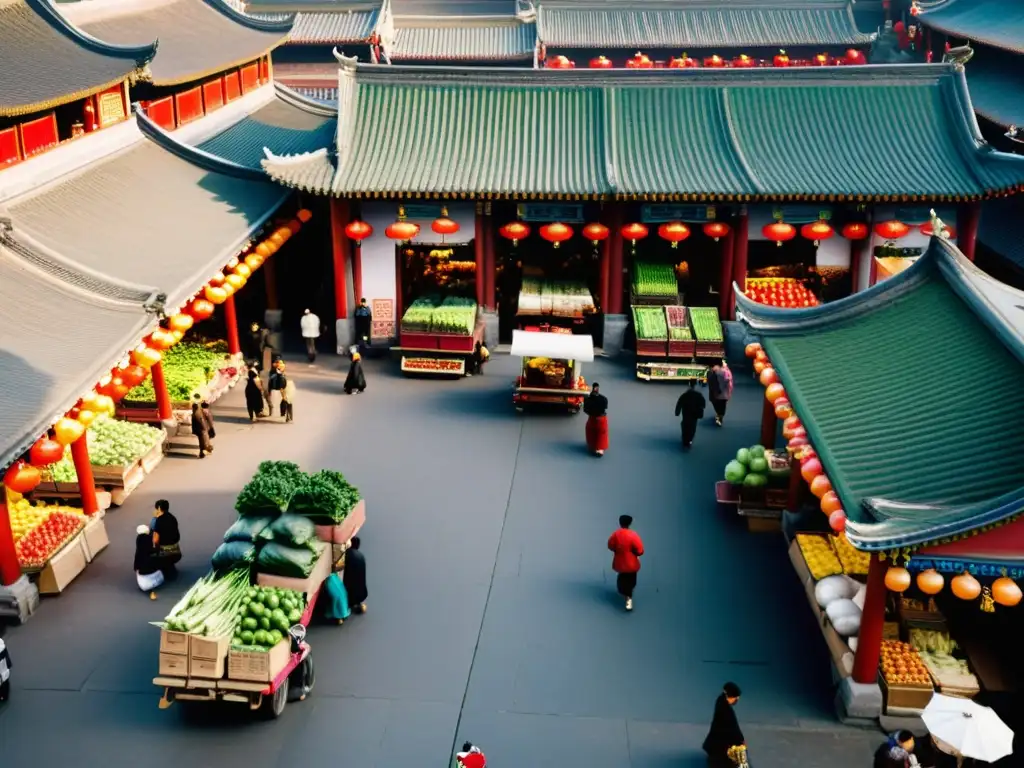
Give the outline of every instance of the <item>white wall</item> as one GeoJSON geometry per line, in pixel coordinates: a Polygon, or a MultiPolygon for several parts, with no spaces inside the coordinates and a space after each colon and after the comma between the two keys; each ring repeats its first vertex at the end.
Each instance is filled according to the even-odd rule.
{"type": "Polygon", "coordinates": [[[820,267],[840,267],[849,270],[851,259],[851,242],[837,233],[831,238],[820,242],[816,254],[816,265],[820,267]]]}

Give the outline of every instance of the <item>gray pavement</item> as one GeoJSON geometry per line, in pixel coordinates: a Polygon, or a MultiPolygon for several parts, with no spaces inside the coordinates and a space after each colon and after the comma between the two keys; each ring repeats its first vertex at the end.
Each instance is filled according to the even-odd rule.
{"type": "Polygon", "coordinates": [[[0,711],[0,761],[19,768],[70,762],[88,768],[136,758],[148,767],[195,765],[273,767],[330,760],[355,768],[446,768],[453,744],[467,738],[482,745],[494,767],[660,768],[703,765],[700,748],[715,695],[727,679],[745,689],[738,711],[755,767],[848,768],[867,765],[879,734],[840,727],[834,720],[827,654],[778,535],[754,535],[716,511],[712,486],[736,448],[757,441],[761,394],[753,384],[741,380],[724,429],[702,424],[692,452],[682,453],[673,409],[678,387],[635,382],[628,366],[599,360],[586,372],[610,398],[611,450],[600,460],[583,450],[583,416],[515,414],[509,398],[517,361],[497,355],[484,376],[460,381],[407,380],[392,362],[368,361],[368,392],[347,398],[341,393],[340,360],[325,357],[315,369],[291,362],[299,387],[295,424],[249,423],[243,417],[240,388],[214,407],[219,423],[215,454],[205,460],[173,456],[107,521],[113,543],[61,597],[46,600],[31,623],[5,632],[16,665],[12,701],[0,711]],[[156,709],[157,630],[150,626],[201,573],[231,520],[236,492],[263,459],[289,459],[309,469],[341,469],[363,492],[369,505],[363,545],[369,568],[369,612],[338,627],[316,626],[310,632],[319,677],[313,695],[272,724],[253,720],[241,706],[156,709]],[[137,591],[130,568],[135,525],[148,520],[154,499],[168,497],[183,526],[182,578],[153,604],[137,591]],[[632,615],[616,599],[605,542],[622,511],[633,514],[647,549],[632,615]]]}

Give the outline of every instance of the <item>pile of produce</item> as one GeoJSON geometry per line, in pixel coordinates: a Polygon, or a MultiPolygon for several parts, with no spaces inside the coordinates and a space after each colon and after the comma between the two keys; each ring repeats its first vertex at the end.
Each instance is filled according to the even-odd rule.
{"type": "Polygon", "coordinates": [[[524,278],[521,285],[517,313],[523,315],[553,315],[567,317],[578,317],[595,312],[596,308],[591,293],[585,284],[571,281],[552,281],[535,278],[524,278]]]}
{"type": "Polygon", "coordinates": [[[304,595],[293,590],[267,587],[248,587],[242,600],[232,640],[232,647],[237,650],[252,650],[267,651],[287,636],[290,627],[300,622],[306,606],[304,595]]]}
{"type": "MultiPolygon", "coordinates": [[[[225,343],[220,341],[208,342],[182,341],[164,352],[162,361],[164,374],[171,400],[175,402],[190,402],[195,394],[200,392],[226,364],[227,347],[225,343]]],[[[151,378],[147,379],[129,392],[125,398],[125,402],[152,403],[156,400],[151,378]]]]}
{"type": "Polygon", "coordinates": [[[843,569],[838,557],[825,537],[820,535],[812,534],[797,534],[796,539],[802,555],[813,578],[818,581],[833,575],[842,574],[843,569]]]}
{"type": "Polygon", "coordinates": [[[958,676],[965,677],[974,677],[966,660],[954,657],[954,653],[960,649],[955,641],[945,632],[910,627],[909,634],[910,643],[921,657],[927,667],[937,678],[958,676]]]}
{"type": "Polygon", "coordinates": [[[748,278],[746,282],[746,293],[753,301],[770,306],[786,308],[801,308],[817,306],[820,302],[814,294],[802,283],[793,278],[748,278]]]}
{"type": "MultiPolygon", "coordinates": [[[[144,424],[129,422],[103,416],[93,421],[86,431],[90,462],[95,467],[119,467],[129,465],[146,455],[157,445],[164,435],[163,431],[144,424]]],[[[53,481],[71,483],[78,482],[69,446],[61,459],[49,468],[53,481]]]]}
{"type": "Polygon", "coordinates": [[[687,318],[687,311],[685,307],[672,305],[663,307],[666,316],[669,332],[669,338],[674,341],[691,341],[693,337],[687,318]]]}
{"type": "Polygon", "coordinates": [[[246,567],[221,574],[211,573],[198,580],[172,609],[165,619],[155,625],[167,630],[214,638],[233,636],[238,623],[244,599],[248,596],[250,575],[246,567]]]}
{"type": "Polygon", "coordinates": [[[418,298],[412,303],[403,316],[401,323],[402,330],[408,333],[441,333],[463,335],[472,335],[476,323],[477,305],[474,300],[458,297],[447,297],[442,302],[438,296],[418,298]]]}
{"type": "Polygon", "coordinates": [[[10,523],[15,544],[21,539],[45,521],[53,513],[61,513],[72,515],[83,516],[83,510],[79,508],[56,504],[32,503],[23,498],[9,504],[10,523]]]}
{"type": "Polygon", "coordinates": [[[633,307],[633,314],[637,340],[664,340],[668,338],[668,330],[665,313],[663,307],[633,307]]]}
{"type": "Polygon", "coordinates": [[[850,575],[867,575],[870,563],[870,554],[856,549],[847,539],[844,531],[836,535],[831,535],[830,540],[842,565],[843,572],[850,575]]]}
{"type": "Polygon", "coordinates": [[[325,469],[309,476],[291,462],[264,461],[260,464],[256,474],[242,490],[236,501],[235,507],[240,516],[268,516],[272,518],[285,512],[301,515],[319,524],[336,524],[342,522],[361,497],[358,490],[348,482],[340,472],[325,469]]]}
{"type": "Polygon", "coordinates": [[[42,567],[85,526],[84,515],[61,512],[51,512],[42,522],[38,524],[19,539],[15,546],[16,554],[21,567],[33,568],[42,567]]]}
{"type": "Polygon", "coordinates": [[[882,644],[880,665],[885,681],[890,684],[932,687],[931,679],[927,669],[920,655],[910,643],[890,640],[884,640],[882,644]]]}
{"type": "Polygon", "coordinates": [[[764,447],[760,445],[755,445],[749,448],[742,448],[737,451],[736,458],[725,466],[724,478],[730,483],[736,485],[742,484],[748,487],[762,487],[767,484],[769,471],[769,462],[764,447]]]}
{"type": "MultiPolygon", "coordinates": [[[[856,636],[859,632],[862,615],[863,594],[866,589],[863,585],[847,576],[834,574],[818,580],[814,588],[814,598],[819,607],[823,609],[833,628],[839,635],[845,638],[856,636]]],[[[824,548],[828,551],[828,544],[824,542],[824,548]]]]}
{"type": "Polygon", "coordinates": [[[674,265],[653,264],[640,262],[635,265],[633,279],[632,291],[634,296],[656,298],[664,298],[676,300],[678,296],[678,286],[674,265]]]}
{"type": "Polygon", "coordinates": [[[697,341],[713,343],[724,341],[723,332],[717,309],[705,307],[689,307],[689,314],[692,327],[697,341]]]}
{"type": "Polygon", "coordinates": [[[249,482],[243,487],[236,500],[235,508],[241,516],[258,515],[268,515],[275,516],[285,512],[295,492],[305,475],[295,463],[280,461],[264,461],[259,466],[257,472],[249,482]]]}

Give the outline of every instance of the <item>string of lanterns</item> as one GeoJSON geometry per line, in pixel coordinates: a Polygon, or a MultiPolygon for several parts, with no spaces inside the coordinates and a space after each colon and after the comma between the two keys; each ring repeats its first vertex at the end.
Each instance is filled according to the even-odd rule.
{"type": "MultiPolygon", "coordinates": [[[[753,368],[765,390],[765,397],[773,405],[775,416],[782,421],[782,433],[787,442],[787,449],[799,463],[801,476],[819,502],[820,509],[828,518],[830,527],[838,534],[845,531],[847,519],[840,500],[815,451],[809,442],[806,430],[798,416],[794,412],[785,390],[761,345],[755,342],[746,346],[745,355],[753,360],[753,368]]],[[[983,587],[973,575],[965,571],[951,579],[950,588],[956,597],[970,602],[982,596],[982,609],[988,611],[994,610],[993,603],[1009,607],[1015,606],[1022,601],[1022,589],[1004,573],[989,587],[983,587]]],[[[909,588],[913,580],[908,569],[894,564],[886,570],[885,585],[890,591],[901,593],[909,588]]],[[[918,574],[916,581],[918,589],[926,595],[937,595],[945,586],[945,578],[932,568],[918,574]]]]}
{"type": "MultiPolygon", "coordinates": [[[[741,54],[731,59],[715,54],[701,60],[691,57],[685,52],[679,57],[670,58],[667,63],[668,69],[684,69],[701,67],[710,68],[738,68],[771,67],[784,68],[804,63],[791,60],[783,49],[769,60],[755,59],[746,54],[741,54]]],[[[865,55],[862,51],[850,48],[840,58],[823,53],[818,54],[805,62],[812,66],[839,66],[862,65],[867,63],[865,55]]],[[[644,69],[665,68],[664,62],[655,62],[645,53],[638,51],[621,66],[627,69],[644,69]]],[[[553,55],[544,60],[544,66],[550,69],[567,70],[576,69],[576,62],[563,55],[553,55]]],[[[588,60],[588,69],[607,69],[618,68],[614,61],[603,55],[588,60]]]]}

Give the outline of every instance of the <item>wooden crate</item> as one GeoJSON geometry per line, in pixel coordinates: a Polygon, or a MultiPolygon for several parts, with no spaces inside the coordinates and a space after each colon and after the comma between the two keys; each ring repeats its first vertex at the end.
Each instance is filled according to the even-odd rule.
{"type": "Polygon", "coordinates": [[[186,633],[167,630],[163,629],[161,632],[159,649],[161,653],[167,653],[188,656],[190,651],[190,645],[191,635],[186,633]]]}
{"type": "Polygon", "coordinates": [[[290,638],[285,638],[267,652],[229,650],[227,665],[227,676],[229,680],[235,680],[270,683],[286,666],[290,658],[290,638]]]}
{"type": "Polygon", "coordinates": [[[668,344],[667,340],[648,340],[636,339],[636,353],[638,356],[659,357],[668,357],[668,344]]]}
{"type": "Polygon", "coordinates": [[[690,358],[694,356],[696,351],[696,342],[692,340],[688,341],[670,339],[668,343],[668,353],[670,357],[679,357],[690,358]]]}
{"type": "Polygon", "coordinates": [[[878,682],[882,692],[886,711],[891,709],[904,711],[909,710],[922,710],[929,704],[935,690],[930,686],[914,686],[902,684],[889,684],[879,671],[878,682]]]}
{"type": "MultiPolygon", "coordinates": [[[[227,653],[216,659],[188,658],[188,674],[190,678],[200,678],[208,680],[214,680],[222,678],[225,672],[227,659],[227,653]]],[[[164,674],[162,670],[160,674],[164,674]]]]}
{"type": "Polygon", "coordinates": [[[78,534],[49,561],[40,573],[38,587],[40,594],[58,594],[64,591],[71,582],[85,569],[87,562],[85,547],[82,534],[78,534]]]}
{"type": "Polygon", "coordinates": [[[89,519],[83,532],[83,541],[87,562],[90,562],[109,545],[109,537],[105,525],[102,512],[98,512],[96,515],[89,519]]]}
{"type": "Polygon", "coordinates": [[[189,657],[186,655],[160,652],[159,657],[159,665],[158,670],[160,675],[167,675],[177,677],[185,677],[188,675],[189,663],[189,657]]]}
{"type": "Polygon", "coordinates": [[[724,358],[725,355],[724,342],[700,342],[699,340],[696,344],[695,355],[699,358],[724,358]]]}
{"type": "MultiPolygon", "coordinates": [[[[799,545],[795,538],[789,546],[788,552],[791,563],[799,578],[801,583],[805,584],[809,581],[813,584],[814,582],[807,564],[799,545]]],[[[816,599],[814,599],[815,604],[816,606],[816,599]]]]}
{"type": "Polygon", "coordinates": [[[361,499],[338,525],[316,526],[317,537],[320,541],[338,544],[346,544],[351,538],[357,534],[366,520],[365,501],[361,499]]]}

